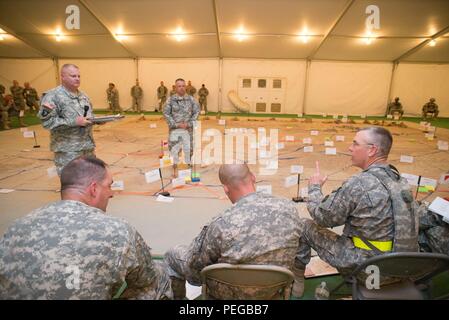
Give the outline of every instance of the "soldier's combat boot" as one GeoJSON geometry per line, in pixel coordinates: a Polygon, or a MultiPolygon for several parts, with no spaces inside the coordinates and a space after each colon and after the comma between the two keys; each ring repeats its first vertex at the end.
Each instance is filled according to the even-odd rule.
{"type": "Polygon", "coordinates": [[[293,269],[294,279],[292,291],[292,296],[296,297],[298,298],[303,296],[304,290],[304,276],[305,268],[300,268],[294,265],[293,269]]]}
{"type": "Polygon", "coordinates": [[[185,280],[183,280],[173,277],[171,277],[171,285],[173,293],[173,298],[176,300],[182,300],[186,298],[186,285],[185,280]]]}

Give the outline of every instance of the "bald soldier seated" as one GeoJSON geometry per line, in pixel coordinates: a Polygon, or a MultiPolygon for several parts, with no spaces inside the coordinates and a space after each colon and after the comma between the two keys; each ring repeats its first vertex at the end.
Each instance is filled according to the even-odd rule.
{"type": "Polygon", "coordinates": [[[111,173],[102,160],[92,157],[85,156],[75,159],[65,166],[61,175],[61,201],[54,202],[35,210],[30,214],[14,222],[0,240],[0,299],[111,299],[123,292],[119,298],[138,299],[163,299],[172,297],[168,275],[162,265],[157,265],[152,259],[149,248],[139,233],[125,221],[105,214],[108,203],[113,194],[111,189],[112,179],[111,173]]]}
{"type": "MultiPolygon", "coordinates": [[[[310,252],[307,246],[300,244],[303,223],[294,204],[290,201],[261,193],[255,192],[255,177],[250,171],[246,164],[235,164],[233,165],[222,165],[219,170],[219,179],[223,185],[224,191],[233,205],[215,218],[207,225],[202,230],[189,246],[179,245],[169,250],[165,256],[172,282],[172,287],[175,299],[181,299],[185,297],[185,281],[197,286],[201,285],[200,271],[206,266],[218,263],[243,264],[278,265],[294,271],[295,258],[299,260],[298,265],[306,265],[310,259],[310,252]]],[[[304,270],[299,270],[298,283],[303,284],[304,270]]],[[[303,295],[297,289],[297,295],[303,295]]]]}

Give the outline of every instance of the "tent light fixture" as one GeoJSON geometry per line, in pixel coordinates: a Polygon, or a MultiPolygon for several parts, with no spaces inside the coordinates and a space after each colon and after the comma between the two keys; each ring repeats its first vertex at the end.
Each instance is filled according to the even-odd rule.
{"type": "Polygon", "coordinates": [[[248,38],[248,36],[245,31],[243,26],[240,26],[240,28],[234,32],[234,37],[238,40],[236,41],[242,42],[248,38]]]}
{"type": "Polygon", "coordinates": [[[57,28],[55,32],[55,39],[57,42],[61,42],[62,41],[64,36],[60,28],[57,28]]]}
{"type": "Polygon", "coordinates": [[[433,47],[436,46],[436,39],[431,39],[433,40],[429,41],[428,45],[429,43],[429,46],[433,47]]]}
{"type": "Polygon", "coordinates": [[[181,28],[183,27],[177,27],[177,29],[171,34],[177,42],[181,42],[185,40],[187,36],[186,37],[185,31],[181,28]]]}

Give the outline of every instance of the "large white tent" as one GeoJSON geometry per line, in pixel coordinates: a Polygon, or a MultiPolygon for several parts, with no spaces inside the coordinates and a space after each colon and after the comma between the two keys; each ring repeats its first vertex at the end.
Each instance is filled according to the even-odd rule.
{"type": "Polygon", "coordinates": [[[449,116],[449,1],[445,0],[207,0],[131,0],[127,1],[113,0],[0,0],[0,83],[8,87],[14,79],[22,83],[28,80],[40,93],[59,84],[58,69],[65,63],[75,63],[81,68],[82,88],[91,98],[95,108],[106,108],[107,103],[105,91],[109,82],[114,82],[121,93],[121,105],[126,108],[131,105],[130,88],[138,77],[144,90],[144,108],[152,111],[157,103],[156,89],[161,81],[170,86],[178,76],[190,80],[198,89],[204,82],[210,91],[209,101],[210,111],[234,111],[226,93],[233,90],[250,103],[252,112],[300,114],[333,113],[383,115],[388,101],[397,95],[401,98],[406,114],[419,115],[423,104],[433,96],[440,107],[440,116],[449,116]],[[80,29],[67,29],[66,20],[71,18],[79,10],[80,29]],[[367,31],[367,20],[373,22],[376,16],[380,25],[367,31]],[[280,103],[280,109],[269,109],[273,103],[280,103]],[[249,80],[252,84],[246,89],[244,82],[249,80]],[[261,89],[259,80],[266,80],[261,89]],[[280,87],[273,84],[281,80],[280,87]]]}

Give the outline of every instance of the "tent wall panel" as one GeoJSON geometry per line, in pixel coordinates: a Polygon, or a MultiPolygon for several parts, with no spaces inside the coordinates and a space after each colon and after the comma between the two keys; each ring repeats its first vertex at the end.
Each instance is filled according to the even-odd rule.
{"type": "MultiPolygon", "coordinates": [[[[174,83],[177,78],[183,78],[187,82],[190,80],[193,85],[198,91],[203,83],[209,91],[208,101],[208,111],[217,111],[218,105],[218,93],[219,60],[215,58],[213,59],[139,59],[139,77],[141,85],[144,90],[144,106],[146,110],[153,111],[158,104],[157,93],[157,89],[160,85],[160,81],[164,81],[164,84],[170,92],[174,83]]],[[[194,97],[198,99],[197,93],[194,97]]]]}
{"type": "Polygon", "coordinates": [[[88,95],[92,102],[94,109],[108,109],[108,104],[106,91],[110,82],[114,83],[119,92],[119,99],[120,105],[124,110],[130,108],[132,103],[130,93],[130,88],[134,85],[136,76],[135,63],[133,59],[70,59],[69,60],[61,59],[58,66],[62,67],[66,63],[71,63],[76,65],[80,68],[81,80],[81,84],[80,89],[88,95]]]}
{"type": "Polygon", "coordinates": [[[439,116],[449,117],[449,64],[420,64],[400,63],[396,72],[395,78],[393,85],[392,98],[398,96],[402,102],[406,114],[421,115],[423,105],[432,97],[434,97],[439,107],[439,116]]]}
{"type": "Polygon", "coordinates": [[[312,114],[326,113],[329,114],[339,114],[358,115],[362,114],[373,115],[381,115],[385,112],[387,103],[389,86],[392,69],[392,63],[363,63],[341,62],[313,61],[309,71],[309,80],[305,110],[305,113],[312,114]]]}
{"type": "Polygon", "coordinates": [[[49,59],[0,59],[0,84],[4,85],[6,89],[6,94],[10,94],[9,88],[12,86],[12,81],[17,80],[22,87],[25,82],[30,82],[30,85],[36,89],[40,96],[44,90],[45,91],[55,86],[57,82],[56,77],[56,68],[53,60],[49,59]]]}
{"type": "Polygon", "coordinates": [[[286,93],[285,107],[282,108],[282,113],[288,113],[293,114],[302,112],[303,91],[305,78],[306,62],[302,60],[277,60],[223,59],[223,106],[222,110],[225,112],[231,112],[236,111],[227,97],[228,92],[232,90],[238,91],[239,81],[239,77],[248,77],[252,78],[257,77],[271,77],[269,78],[277,77],[286,79],[286,93]]]}

